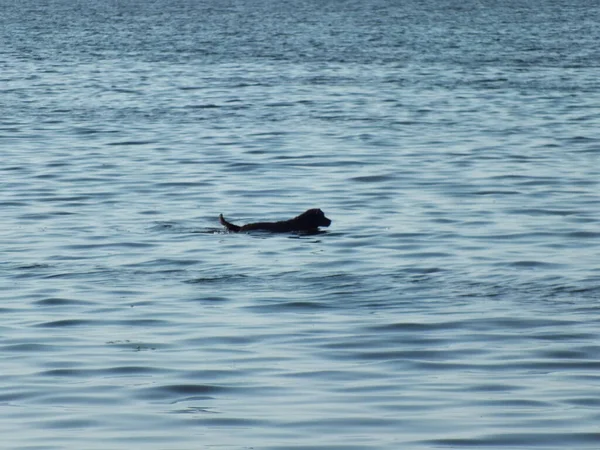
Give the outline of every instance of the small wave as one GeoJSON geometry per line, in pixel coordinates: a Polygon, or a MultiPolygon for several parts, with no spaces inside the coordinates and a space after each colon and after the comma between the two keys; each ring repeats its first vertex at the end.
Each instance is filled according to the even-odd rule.
{"type": "Polygon", "coordinates": [[[80,319],[63,319],[61,320],[43,322],[36,325],[36,327],[49,328],[65,328],[86,326],[98,323],[97,321],[93,321],[80,319]]]}
{"type": "Polygon", "coordinates": [[[352,179],[349,180],[363,183],[367,183],[385,181],[393,180],[397,178],[396,174],[383,174],[381,175],[360,176],[351,178],[352,179]]]}
{"type": "Polygon", "coordinates": [[[521,192],[516,190],[503,190],[497,189],[499,190],[486,190],[474,191],[473,194],[476,195],[486,196],[489,195],[517,195],[521,194],[521,192]]]}
{"type": "Polygon", "coordinates": [[[567,236],[571,238],[584,239],[596,239],[600,238],[600,231],[596,232],[597,231],[577,231],[573,232],[567,233],[567,236]]]}
{"type": "Polygon", "coordinates": [[[51,351],[55,351],[58,347],[54,345],[35,343],[25,343],[23,344],[18,344],[8,345],[2,346],[2,351],[5,352],[28,353],[39,353],[51,351]]]}
{"type": "Polygon", "coordinates": [[[211,398],[216,394],[221,394],[234,391],[234,389],[232,388],[219,385],[205,384],[174,384],[172,385],[166,385],[141,388],[138,391],[138,396],[146,399],[159,400],[169,400],[172,402],[177,402],[178,397],[182,396],[187,397],[192,396],[204,398],[211,398]]]}
{"type": "Polygon", "coordinates": [[[143,145],[156,144],[157,142],[158,141],[150,140],[141,140],[137,141],[133,140],[134,141],[120,141],[107,143],[106,145],[113,146],[134,146],[143,145]]]}
{"type": "Polygon", "coordinates": [[[197,104],[193,105],[186,105],[185,108],[188,109],[213,109],[222,108],[222,106],[214,104],[197,104]]]}
{"type": "MultiPolygon", "coordinates": [[[[537,269],[552,268],[556,269],[561,268],[566,266],[565,264],[553,263],[541,261],[531,260],[524,260],[520,261],[515,261],[508,264],[511,266],[518,268],[537,269]]],[[[503,264],[502,262],[498,264],[503,264]]]]}
{"type": "Polygon", "coordinates": [[[259,312],[285,312],[314,311],[318,310],[331,309],[332,307],[324,303],[307,301],[294,301],[290,302],[283,302],[266,305],[256,305],[245,307],[247,309],[259,312]]]}
{"type": "MultiPolygon", "coordinates": [[[[47,421],[41,422],[35,422],[37,427],[44,429],[63,429],[67,430],[80,429],[92,429],[98,426],[100,422],[95,420],[77,419],[72,418],[70,419],[52,419],[47,421]]],[[[51,399],[50,402],[53,403],[65,403],[65,399],[51,399]]],[[[74,400],[75,402],[80,403],[82,402],[82,397],[74,400]]]]}
{"type": "Polygon", "coordinates": [[[241,274],[225,274],[227,275],[204,276],[199,277],[184,281],[190,284],[209,284],[218,283],[233,282],[247,279],[248,276],[241,274]]]}
{"type": "Polygon", "coordinates": [[[499,447],[522,448],[526,447],[537,448],[541,446],[549,445],[552,449],[561,446],[564,448],[577,448],[578,445],[589,444],[597,444],[600,440],[600,433],[585,433],[571,432],[563,433],[561,432],[547,432],[516,433],[484,436],[476,438],[454,438],[430,440],[424,441],[430,445],[441,446],[447,446],[453,448],[470,448],[499,447]]]}
{"type": "Polygon", "coordinates": [[[70,299],[66,298],[52,297],[53,298],[48,298],[36,301],[35,304],[42,306],[63,306],[84,305],[89,305],[92,303],[87,301],[70,299]]]}
{"type": "Polygon", "coordinates": [[[525,208],[523,209],[507,209],[506,212],[512,214],[520,215],[541,216],[567,216],[579,213],[577,211],[569,210],[548,209],[542,208],[525,208]]]}

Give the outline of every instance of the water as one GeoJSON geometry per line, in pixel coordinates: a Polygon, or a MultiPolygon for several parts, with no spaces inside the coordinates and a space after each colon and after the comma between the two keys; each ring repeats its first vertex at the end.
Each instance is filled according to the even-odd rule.
{"type": "Polygon", "coordinates": [[[0,61],[1,309],[0,429],[5,449],[201,449],[432,449],[436,448],[596,449],[600,440],[600,212],[599,11],[594,2],[391,1],[197,1],[1,1],[0,61]],[[290,218],[311,207],[321,207],[334,223],[323,233],[311,236],[223,233],[217,219],[220,212],[235,223],[290,218]]]}

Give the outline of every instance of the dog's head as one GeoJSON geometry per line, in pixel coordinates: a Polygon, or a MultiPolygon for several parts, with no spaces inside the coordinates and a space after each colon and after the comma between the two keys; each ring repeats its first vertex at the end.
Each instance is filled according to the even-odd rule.
{"type": "Polygon", "coordinates": [[[303,224],[305,229],[312,229],[317,228],[320,226],[327,227],[331,225],[331,220],[326,217],[321,209],[310,209],[305,212],[296,218],[303,224]]]}

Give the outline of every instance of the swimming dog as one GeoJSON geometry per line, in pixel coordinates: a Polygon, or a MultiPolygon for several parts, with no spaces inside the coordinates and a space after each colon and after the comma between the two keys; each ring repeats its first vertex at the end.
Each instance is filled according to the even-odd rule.
{"type": "Polygon", "coordinates": [[[225,220],[221,213],[219,219],[221,224],[226,227],[228,231],[234,232],[257,231],[266,231],[279,233],[298,232],[316,232],[320,226],[327,227],[331,224],[331,220],[326,217],[320,209],[309,209],[295,218],[283,221],[273,222],[262,222],[252,223],[241,226],[233,224],[225,220]]]}

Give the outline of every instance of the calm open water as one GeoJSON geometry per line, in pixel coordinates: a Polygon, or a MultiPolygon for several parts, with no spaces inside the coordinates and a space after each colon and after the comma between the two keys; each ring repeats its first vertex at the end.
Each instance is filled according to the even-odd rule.
{"type": "Polygon", "coordinates": [[[600,10],[596,1],[388,0],[373,1],[179,0],[0,1],[0,431],[3,449],[303,449],[372,450],[463,448],[544,449],[599,449],[600,440],[600,10]],[[312,236],[223,233],[217,219],[220,212],[235,223],[288,218],[318,206],[334,221],[326,232],[312,236]]]}

